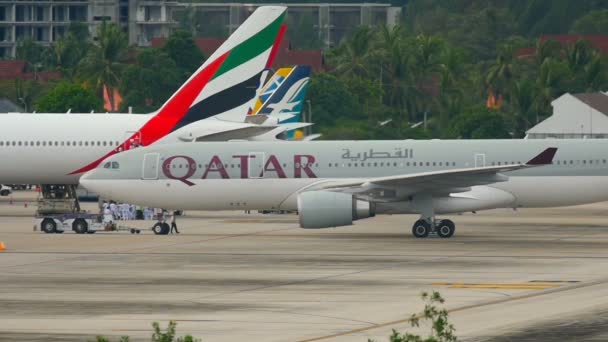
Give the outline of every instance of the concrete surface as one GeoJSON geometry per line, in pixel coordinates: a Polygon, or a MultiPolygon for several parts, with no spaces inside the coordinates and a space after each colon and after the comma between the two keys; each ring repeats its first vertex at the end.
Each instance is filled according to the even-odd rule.
{"type": "MultiPolygon", "coordinates": [[[[98,233],[93,235],[59,234],[48,235],[32,231],[32,205],[23,205],[34,198],[31,193],[15,193],[12,204],[7,198],[0,198],[0,240],[8,247],[0,256],[0,340],[86,341],[98,334],[115,336],[130,335],[133,341],[149,341],[151,321],[177,320],[179,334],[190,333],[207,341],[368,341],[387,341],[391,329],[409,330],[407,318],[424,307],[418,295],[423,291],[437,290],[443,295],[459,337],[465,341],[599,341],[608,339],[608,203],[558,209],[500,210],[451,217],[458,226],[455,238],[416,240],[409,233],[415,216],[383,216],[357,222],[356,226],[322,230],[301,230],[294,215],[247,215],[241,212],[190,212],[178,221],[182,235],[156,236],[148,231],[136,236],[125,233],[98,233]]],[[[137,221],[127,223],[143,228],[150,223],[137,221]]],[[[95,203],[85,205],[94,210],[95,203]]]]}

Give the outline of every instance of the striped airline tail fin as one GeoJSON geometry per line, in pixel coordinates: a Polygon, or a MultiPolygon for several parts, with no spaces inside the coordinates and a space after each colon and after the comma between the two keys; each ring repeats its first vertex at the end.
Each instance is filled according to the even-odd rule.
{"type": "Polygon", "coordinates": [[[174,131],[191,123],[213,117],[228,119],[235,113],[241,113],[240,123],[244,121],[248,109],[255,96],[264,72],[272,63],[285,30],[283,23],[286,7],[282,6],[262,6],[255,10],[249,17],[161,107],[140,129],[118,146],[102,157],[69,174],[77,174],[92,170],[106,157],[134,147],[132,141],[137,141],[137,145],[148,146],[174,131]]]}
{"type": "MultiPolygon", "coordinates": [[[[286,6],[262,6],[255,10],[250,16],[206,61],[176,92],[161,108],[157,113],[141,130],[146,130],[148,126],[167,131],[158,138],[196,121],[203,120],[214,116],[221,119],[243,122],[250,102],[254,99],[264,71],[272,62],[285,28],[282,24],[285,16],[286,6]],[[235,117],[236,113],[240,113],[240,120],[235,117]]],[[[142,132],[143,145],[148,145],[156,134],[146,134],[142,132]]]]}
{"type": "Polygon", "coordinates": [[[304,102],[306,97],[311,70],[310,66],[299,65],[292,68],[288,68],[289,72],[271,95],[264,102],[257,114],[273,116],[287,119],[280,119],[280,122],[296,122],[300,121],[300,116],[304,106],[304,102]]]}
{"type": "Polygon", "coordinates": [[[250,110],[248,114],[253,115],[259,114],[264,104],[280,86],[289,74],[291,73],[294,68],[289,67],[278,69],[272,76],[264,85],[261,90],[260,93],[256,99],[254,106],[250,110]]]}

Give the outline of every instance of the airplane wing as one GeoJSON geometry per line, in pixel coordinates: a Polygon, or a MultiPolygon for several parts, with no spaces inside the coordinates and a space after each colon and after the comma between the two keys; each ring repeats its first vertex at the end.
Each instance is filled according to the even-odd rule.
{"type": "Polygon", "coordinates": [[[364,179],[349,181],[324,183],[310,190],[322,190],[351,193],[374,200],[383,201],[398,201],[408,196],[424,191],[438,194],[468,191],[471,186],[483,185],[506,181],[509,177],[501,173],[551,164],[558,149],[552,147],[545,150],[524,164],[517,164],[434,171],[402,175],[364,179]]]}

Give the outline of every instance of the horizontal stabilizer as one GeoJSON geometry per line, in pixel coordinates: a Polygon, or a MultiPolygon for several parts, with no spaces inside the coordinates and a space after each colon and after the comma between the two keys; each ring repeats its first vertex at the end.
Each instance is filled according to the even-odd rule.
{"type": "Polygon", "coordinates": [[[248,127],[244,127],[232,130],[219,132],[202,136],[196,138],[195,142],[210,141],[218,141],[241,140],[247,140],[254,137],[265,134],[277,128],[274,126],[250,126],[248,127]]]}

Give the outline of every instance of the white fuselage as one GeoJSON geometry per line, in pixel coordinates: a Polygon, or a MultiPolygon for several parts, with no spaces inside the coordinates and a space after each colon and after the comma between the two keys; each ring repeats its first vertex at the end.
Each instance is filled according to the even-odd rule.
{"type": "MultiPolygon", "coordinates": [[[[98,168],[86,174],[82,181],[83,186],[108,198],[155,207],[206,210],[277,209],[296,210],[298,193],[321,188],[328,184],[379,177],[482,166],[524,163],[548,147],[557,147],[554,164],[506,173],[508,180],[457,191],[432,193],[435,210],[438,214],[505,207],[546,207],[572,205],[608,200],[608,140],[510,140],[438,141],[369,141],[255,143],[251,142],[201,143],[182,145],[171,144],[127,152],[108,159],[120,163],[117,170],[98,168]]],[[[398,213],[419,212],[408,199],[409,194],[416,194],[415,189],[397,189],[389,189],[404,194],[399,201],[378,201],[378,213],[398,213]]]]}
{"type": "MultiPolygon", "coordinates": [[[[128,140],[153,118],[155,114],[14,114],[0,114],[0,127],[2,131],[0,138],[0,184],[77,184],[82,173],[72,173],[102,158],[112,151],[122,151],[128,140]]],[[[224,121],[211,117],[185,126],[161,138],[153,143],[180,142],[184,139],[239,128],[250,124],[224,121]]],[[[145,137],[137,136],[144,141],[145,137]]]]}

